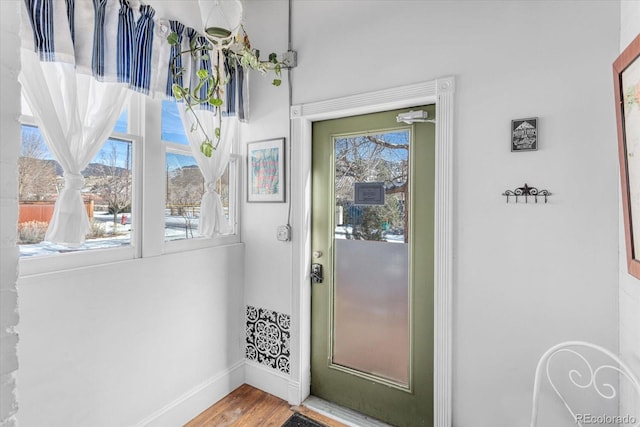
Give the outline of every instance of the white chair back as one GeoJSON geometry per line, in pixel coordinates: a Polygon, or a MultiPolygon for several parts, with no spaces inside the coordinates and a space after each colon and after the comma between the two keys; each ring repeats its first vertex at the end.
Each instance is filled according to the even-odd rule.
{"type": "Polygon", "coordinates": [[[564,369],[565,365],[562,365],[562,376],[566,373],[565,382],[575,387],[578,391],[589,392],[592,396],[610,401],[619,397],[619,390],[624,386],[623,382],[628,382],[629,389],[640,403],[640,383],[629,367],[617,356],[605,348],[591,343],[580,341],[566,341],[552,347],[543,354],[537,365],[535,376],[531,422],[531,427],[537,427],[541,384],[543,380],[543,374],[558,397],[572,416],[575,424],[579,426],[594,424],[594,421],[611,421],[625,427],[640,427],[640,408],[633,414],[621,414],[611,415],[609,420],[605,414],[597,413],[599,408],[594,408],[590,414],[578,413],[574,410],[575,401],[568,398],[567,391],[559,386],[560,378],[554,377],[559,369],[551,369],[552,363],[561,354],[570,356],[578,365],[574,368],[564,369]],[[589,356],[599,355],[598,360],[589,360],[589,356]],[[585,414],[589,417],[603,417],[603,419],[586,418],[585,414]],[[611,381],[612,375],[618,381],[611,381]]]}

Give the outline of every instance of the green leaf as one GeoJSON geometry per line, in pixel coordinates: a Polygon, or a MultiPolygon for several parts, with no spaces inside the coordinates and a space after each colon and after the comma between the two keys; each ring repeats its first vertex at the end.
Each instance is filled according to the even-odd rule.
{"type": "Polygon", "coordinates": [[[197,71],[197,75],[199,79],[203,80],[208,78],[209,74],[207,70],[205,69],[200,69],[197,71]]]}
{"type": "Polygon", "coordinates": [[[215,97],[213,97],[209,99],[209,103],[214,106],[217,107],[218,107],[222,106],[223,102],[223,100],[219,98],[215,97]]]}
{"type": "Polygon", "coordinates": [[[178,100],[179,100],[183,99],[184,95],[184,88],[177,84],[173,84],[172,86],[172,90],[174,97],[178,100]]]}
{"type": "Polygon", "coordinates": [[[275,53],[271,53],[268,58],[270,62],[276,64],[278,62],[277,58],[277,54],[275,53]]]}
{"type": "Polygon", "coordinates": [[[200,151],[207,157],[211,157],[215,148],[214,147],[210,140],[206,140],[201,143],[200,147],[200,151]]]}
{"type": "Polygon", "coordinates": [[[274,79],[272,83],[275,86],[280,86],[282,82],[280,79],[274,79]]]}
{"type": "Polygon", "coordinates": [[[167,38],[167,40],[168,44],[173,46],[174,45],[178,44],[179,40],[178,35],[176,32],[171,32],[167,38]]]}
{"type": "Polygon", "coordinates": [[[220,127],[216,127],[214,133],[215,133],[215,137],[218,139],[219,139],[221,135],[221,131],[220,127]]]}

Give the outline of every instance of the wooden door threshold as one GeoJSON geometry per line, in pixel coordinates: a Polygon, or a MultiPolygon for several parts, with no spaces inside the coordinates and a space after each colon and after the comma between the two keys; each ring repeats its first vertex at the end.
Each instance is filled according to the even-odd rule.
{"type": "Polygon", "coordinates": [[[305,407],[315,412],[324,416],[340,422],[344,425],[351,427],[394,427],[376,419],[371,418],[358,412],[352,410],[327,401],[315,396],[310,396],[301,404],[305,407]]]}

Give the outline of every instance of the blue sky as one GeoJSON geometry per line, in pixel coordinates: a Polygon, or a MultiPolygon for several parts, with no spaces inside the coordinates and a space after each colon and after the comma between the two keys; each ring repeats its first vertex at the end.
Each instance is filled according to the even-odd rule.
{"type": "MultiPolygon", "coordinates": [[[[163,141],[168,141],[181,144],[188,145],[188,143],[179,115],[176,102],[164,100],[162,103],[162,123],[161,136],[163,141]]],[[[115,125],[114,132],[127,133],[127,110],[124,110],[115,125]]]]}
{"type": "Polygon", "coordinates": [[[183,126],[182,125],[176,103],[172,101],[165,101],[162,102],[162,140],[188,145],[188,143],[183,126]]]}
{"type": "MultiPolygon", "coordinates": [[[[167,141],[185,145],[189,145],[179,116],[176,103],[171,101],[163,101],[162,106],[162,121],[161,136],[163,141],[167,141]]],[[[100,162],[100,160],[108,156],[112,149],[114,142],[118,155],[117,166],[123,167],[127,164],[126,160],[127,152],[127,142],[111,139],[110,138],[97,155],[92,162],[100,162]]],[[[177,167],[191,166],[195,164],[195,160],[190,156],[179,156],[167,153],[167,161],[171,170],[177,167]]],[[[128,131],[128,111],[124,110],[120,116],[114,128],[114,132],[126,134],[128,131]]],[[[41,137],[40,131],[36,127],[30,126],[23,126],[22,134],[33,133],[41,137]]],[[[45,159],[52,159],[51,154],[46,150],[45,159]]]]}
{"type": "MultiPolygon", "coordinates": [[[[389,144],[394,145],[410,145],[410,135],[409,130],[399,130],[397,131],[383,132],[376,134],[368,134],[383,140],[389,144]]],[[[407,160],[409,154],[407,150],[399,149],[390,149],[388,148],[383,150],[380,154],[383,159],[392,161],[407,160]]],[[[336,138],[336,144],[344,143],[343,141],[355,138],[362,138],[366,141],[361,147],[361,154],[366,157],[367,154],[375,144],[372,142],[367,143],[364,135],[348,135],[350,136],[336,138]]]]}

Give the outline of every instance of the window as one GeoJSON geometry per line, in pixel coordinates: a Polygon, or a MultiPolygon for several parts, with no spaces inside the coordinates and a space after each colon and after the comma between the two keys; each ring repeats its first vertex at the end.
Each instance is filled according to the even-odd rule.
{"type": "Polygon", "coordinates": [[[204,179],[192,155],[167,152],[166,157],[166,198],[165,221],[165,240],[169,241],[173,240],[194,238],[194,228],[196,238],[198,221],[200,215],[200,204],[204,189],[204,179]]]}
{"type": "MultiPolygon", "coordinates": [[[[171,241],[198,237],[198,224],[200,216],[200,205],[205,186],[204,179],[197,165],[195,160],[191,154],[179,154],[175,148],[168,148],[166,158],[165,241],[171,241]]],[[[216,184],[216,191],[222,199],[224,219],[229,225],[233,226],[234,213],[230,201],[230,181],[232,177],[230,171],[235,169],[236,158],[232,158],[230,164],[216,184]]],[[[232,230],[230,232],[224,234],[235,234],[232,230]]]]}
{"type": "MultiPolygon", "coordinates": [[[[84,186],[81,193],[90,224],[90,231],[86,236],[85,244],[73,248],[44,242],[45,234],[53,214],[55,201],[64,184],[62,167],[53,158],[37,126],[23,124],[22,128],[21,141],[21,152],[18,162],[18,191],[19,203],[18,242],[21,257],[33,257],[63,253],[127,246],[131,246],[133,179],[133,139],[118,137],[109,138],[83,172],[84,186]]],[[[127,129],[127,115],[125,111],[114,129],[127,129]]]]}
{"type": "MultiPolygon", "coordinates": [[[[199,238],[198,227],[200,217],[200,205],[205,189],[205,181],[190,148],[177,108],[176,102],[170,101],[162,101],[162,136],[165,152],[165,242],[172,242],[199,238]]],[[[215,184],[215,190],[221,198],[223,207],[224,220],[229,226],[229,231],[223,234],[230,236],[235,235],[236,215],[236,193],[239,156],[232,156],[229,164],[222,175],[215,184]]]]}
{"type": "Polygon", "coordinates": [[[134,93],[107,140],[82,174],[84,178],[82,194],[91,224],[91,232],[87,235],[85,244],[74,248],[43,242],[44,236],[53,212],[53,204],[64,183],[62,168],[53,158],[25,104],[23,108],[22,125],[22,151],[19,161],[19,193],[20,205],[19,244],[21,255],[21,274],[26,275],[141,257],[143,253],[154,255],[238,242],[237,225],[237,210],[240,164],[240,156],[233,154],[228,166],[216,184],[216,191],[222,199],[224,216],[229,228],[228,233],[210,238],[203,238],[198,234],[199,210],[205,184],[182,127],[175,102],[155,100],[134,93]],[[151,209],[161,205],[165,209],[151,209]]]}

